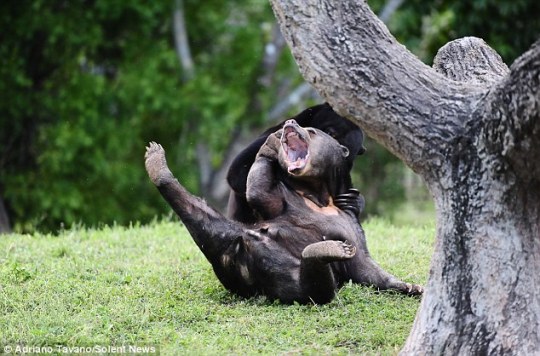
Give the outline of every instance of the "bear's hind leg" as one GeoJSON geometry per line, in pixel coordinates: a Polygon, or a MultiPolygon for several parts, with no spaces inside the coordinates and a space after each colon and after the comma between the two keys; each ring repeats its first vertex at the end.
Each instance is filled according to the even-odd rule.
{"type": "Polygon", "coordinates": [[[337,285],[332,269],[329,263],[331,262],[347,260],[353,257],[356,252],[356,248],[344,241],[330,240],[314,243],[309,245],[303,249],[300,273],[300,283],[302,291],[307,295],[308,299],[315,303],[320,304],[328,303],[334,298],[337,285]]]}
{"type": "Polygon", "coordinates": [[[374,287],[380,290],[394,290],[409,295],[422,295],[424,290],[422,286],[404,282],[386,271],[380,266],[367,254],[364,254],[360,249],[360,253],[356,256],[354,261],[351,261],[352,264],[349,269],[349,278],[355,283],[374,287]]]}
{"type": "Polygon", "coordinates": [[[181,185],[168,168],[163,147],[152,141],[146,149],[145,160],[145,166],[149,176],[163,197],[182,220],[196,243],[212,264],[219,263],[222,253],[240,236],[245,236],[244,228],[238,222],[230,221],[217,211],[211,207],[203,200],[191,194],[181,185]]]}

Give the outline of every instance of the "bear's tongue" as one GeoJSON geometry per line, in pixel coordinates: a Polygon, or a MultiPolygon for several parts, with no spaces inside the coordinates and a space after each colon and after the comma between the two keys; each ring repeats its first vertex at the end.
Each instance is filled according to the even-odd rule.
{"type": "Polygon", "coordinates": [[[292,130],[287,133],[286,136],[287,153],[288,161],[288,171],[291,173],[305,167],[308,154],[308,146],[306,142],[300,137],[296,131],[292,130]]]}
{"type": "Polygon", "coordinates": [[[299,136],[296,132],[292,131],[287,134],[287,144],[290,150],[301,151],[299,150],[305,149],[305,143],[299,136]]]}

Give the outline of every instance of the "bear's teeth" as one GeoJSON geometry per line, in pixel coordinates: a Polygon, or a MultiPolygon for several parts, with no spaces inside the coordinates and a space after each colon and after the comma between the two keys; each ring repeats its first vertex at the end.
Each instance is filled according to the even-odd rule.
{"type": "Polygon", "coordinates": [[[289,132],[286,136],[288,138],[292,137],[296,137],[299,135],[294,131],[289,132]]]}

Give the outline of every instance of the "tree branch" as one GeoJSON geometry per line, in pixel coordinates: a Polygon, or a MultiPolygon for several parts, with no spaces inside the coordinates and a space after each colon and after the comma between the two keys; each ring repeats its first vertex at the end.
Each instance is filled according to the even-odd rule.
{"type": "MultiPolygon", "coordinates": [[[[284,99],[279,101],[269,112],[267,116],[267,121],[273,122],[283,117],[284,114],[293,106],[297,105],[306,98],[312,96],[319,96],[308,83],[304,82],[289,93],[284,99]]],[[[379,18],[386,23],[405,0],[388,0],[384,7],[379,15],[379,18]]],[[[279,33],[279,37],[284,40],[278,26],[276,26],[279,33]]]]}
{"type": "Polygon", "coordinates": [[[369,135],[384,145],[417,172],[424,170],[433,170],[434,166],[425,167],[430,163],[437,164],[443,157],[442,148],[447,147],[455,136],[463,133],[466,114],[486,90],[482,87],[464,83],[450,81],[424,64],[397,42],[384,25],[372,12],[364,1],[345,0],[340,2],[325,0],[290,0],[271,0],[275,14],[303,75],[338,113],[353,120],[369,135]],[[451,102],[457,105],[443,105],[451,102]]]}
{"type": "Polygon", "coordinates": [[[488,120],[484,133],[487,146],[493,151],[501,153],[503,157],[507,158],[515,171],[526,174],[520,178],[536,180],[537,183],[540,179],[540,162],[530,157],[540,157],[540,40],[533,45],[531,49],[518,58],[510,68],[510,73],[492,91],[486,99],[488,104],[485,109],[489,114],[485,115],[488,120]]]}
{"type": "Polygon", "coordinates": [[[481,85],[487,87],[501,80],[509,72],[508,68],[503,62],[499,54],[489,46],[484,40],[474,37],[465,37],[450,42],[440,48],[434,60],[433,68],[451,80],[481,85]]]}

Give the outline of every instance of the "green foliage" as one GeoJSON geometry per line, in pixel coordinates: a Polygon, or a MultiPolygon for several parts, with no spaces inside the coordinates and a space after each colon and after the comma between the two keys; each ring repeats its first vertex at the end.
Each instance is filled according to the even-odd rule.
{"type": "MultiPolygon", "coordinates": [[[[85,347],[99,345],[149,345],[158,346],[162,354],[288,354],[292,353],[315,354],[395,354],[404,341],[410,329],[420,300],[390,292],[378,292],[371,288],[348,284],[340,290],[336,299],[328,305],[282,305],[263,298],[242,299],[231,294],[221,286],[208,263],[183,227],[176,222],[163,222],[141,227],[106,227],[100,230],[86,229],[66,230],[56,236],[45,234],[4,236],[0,241],[0,347],[9,345],[85,347]]],[[[407,281],[423,283],[427,278],[434,233],[434,226],[397,228],[381,220],[372,220],[364,225],[373,257],[385,268],[407,281]]]]}
{"type": "Polygon", "coordinates": [[[370,215],[379,215],[383,214],[387,216],[405,200],[406,194],[403,184],[403,164],[385,149],[372,140],[367,138],[364,144],[367,150],[365,154],[356,159],[352,174],[354,187],[360,190],[366,201],[365,214],[370,215]]]}
{"type": "MultiPolygon", "coordinates": [[[[0,25],[12,30],[1,35],[0,54],[5,59],[0,69],[0,128],[0,196],[5,199],[17,231],[31,231],[36,228],[46,231],[80,222],[91,225],[116,222],[147,221],[157,214],[167,211],[147,178],[142,165],[145,144],[151,140],[160,140],[178,159],[169,163],[190,190],[198,191],[198,176],[196,168],[195,143],[203,138],[213,152],[222,152],[228,144],[229,133],[245,115],[264,43],[262,39],[268,28],[259,24],[274,20],[267,4],[261,0],[223,2],[214,1],[185,1],[185,11],[197,74],[188,84],[182,81],[182,70],[173,45],[172,24],[173,2],[118,1],[74,2],[1,2],[0,25]]],[[[217,153],[213,160],[221,162],[217,153]]]]}
{"type": "MultiPolygon", "coordinates": [[[[155,208],[149,209],[141,204],[132,204],[135,196],[148,196],[150,202],[154,200],[145,184],[144,175],[140,168],[143,151],[143,119],[148,116],[170,114],[170,103],[142,109],[133,105],[134,91],[143,91],[144,81],[134,84],[124,82],[125,76],[135,79],[132,73],[140,70],[135,67],[127,67],[137,58],[144,59],[143,65],[154,66],[151,75],[159,74],[163,78],[177,77],[174,50],[167,50],[170,31],[160,21],[171,13],[168,7],[143,6],[121,2],[69,3],[35,2],[22,3],[6,2],[2,4],[1,22],[19,32],[7,36],[0,47],[1,55],[12,54],[11,67],[2,72],[6,102],[0,107],[3,142],[8,142],[2,149],[1,187],[15,218],[16,228],[20,230],[30,230],[34,228],[57,229],[61,223],[72,224],[81,221],[91,224],[118,221],[123,223],[156,213],[155,208]]],[[[165,88],[180,84],[177,80],[167,82],[165,88]]],[[[168,96],[167,101],[172,102],[175,96],[168,96]]]]}
{"type": "Polygon", "coordinates": [[[540,23],[537,18],[540,11],[540,2],[532,0],[476,0],[472,1],[462,0],[447,0],[428,2],[417,0],[406,0],[389,23],[389,28],[399,41],[416,53],[425,61],[430,63],[437,50],[449,41],[458,38],[466,36],[474,36],[482,38],[501,55],[507,64],[511,64],[513,60],[528,49],[540,36],[540,23]]]}

